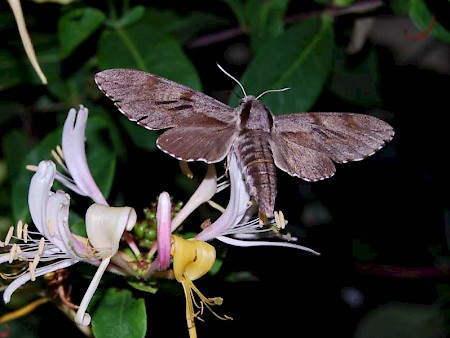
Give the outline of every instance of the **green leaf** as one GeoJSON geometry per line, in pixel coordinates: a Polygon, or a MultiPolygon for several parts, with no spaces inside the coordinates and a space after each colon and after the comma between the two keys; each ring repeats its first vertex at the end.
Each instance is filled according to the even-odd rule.
{"type": "Polygon", "coordinates": [[[238,0],[225,0],[224,2],[228,5],[235,15],[238,21],[240,26],[243,30],[248,32],[251,39],[251,45],[254,50],[258,50],[260,46],[270,39],[279,35],[283,32],[285,24],[284,23],[284,16],[290,0],[272,0],[268,1],[254,0],[249,0],[245,2],[238,0]]]}
{"type": "Polygon", "coordinates": [[[77,70],[69,74],[58,74],[58,77],[49,82],[48,87],[49,92],[61,102],[66,102],[73,106],[77,106],[81,102],[85,102],[85,100],[89,86],[87,86],[87,81],[94,83],[92,77],[92,64],[91,60],[76,68],[77,70]]]}
{"type": "MultiPolygon", "coordinates": [[[[419,30],[423,32],[427,31],[432,19],[432,15],[423,0],[410,0],[409,5],[409,14],[412,20],[419,30]]],[[[445,42],[450,42],[450,32],[445,29],[440,23],[436,21],[432,30],[431,33],[432,36],[445,42]]]]}
{"type": "Polygon", "coordinates": [[[148,283],[150,282],[138,281],[128,281],[129,284],[136,289],[141,291],[146,292],[153,294],[155,294],[158,290],[158,288],[148,283]]]}
{"type": "Polygon", "coordinates": [[[128,10],[116,23],[118,26],[122,27],[126,27],[132,25],[136,23],[142,19],[145,13],[145,7],[140,5],[138,5],[128,10]]]}
{"type": "Polygon", "coordinates": [[[12,180],[24,169],[21,165],[22,160],[28,153],[31,145],[28,141],[26,136],[24,130],[13,129],[4,136],[1,140],[3,153],[5,158],[7,162],[8,172],[12,180]]]}
{"type": "MultiPolygon", "coordinates": [[[[258,95],[266,90],[279,89],[290,86],[290,90],[280,93],[269,93],[260,98],[274,114],[308,111],[319,96],[327,79],[331,68],[334,45],[333,30],[332,23],[326,18],[321,19],[313,18],[297,24],[278,37],[270,41],[260,49],[240,80],[249,95],[258,95]]],[[[230,105],[238,106],[238,99],[232,97],[230,105]]],[[[236,92],[240,91],[237,86],[236,92]]]]}
{"type": "Polygon", "coordinates": [[[348,6],[355,2],[355,0],[335,0],[334,5],[337,7],[343,7],[348,6]]]}
{"type": "Polygon", "coordinates": [[[79,215],[72,210],[69,210],[69,224],[71,231],[77,235],[87,238],[87,234],[86,229],[84,218],[79,215]]]}
{"type": "Polygon", "coordinates": [[[333,73],[329,85],[329,89],[338,97],[349,102],[363,106],[381,106],[381,99],[379,89],[380,76],[378,64],[378,57],[375,49],[371,49],[366,58],[356,65],[348,65],[348,57],[343,49],[336,49],[334,60],[333,73]]]}
{"type": "Polygon", "coordinates": [[[107,290],[101,300],[99,301],[92,318],[92,326],[93,332],[96,338],[115,338],[119,337],[136,338],[145,337],[147,322],[145,303],[143,299],[134,299],[130,290],[120,290],[111,288],[107,290]]]}
{"type": "Polygon", "coordinates": [[[103,32],[99,41],[98,52],[99,64],[101,69],[120,68],[129,68],[138,69],[156,74],[170,79],[201,91],[201,85],[197,72],[177,41],[168,35],[161,34],[155,30],[153,26],[145,24],[139,24],[131,28],[125,29],[119,28],[111,30],[107,30],[103,32]]]}
{"type": "Polygon", "coordinates": [[[236,17],[238,22],[241,27],[245,27],[246,25],[246,15],[243,1],[239,0],[224,0],[224,1],[230,8],[233,12],[236,17]]]}
{"type": "Polygon", "coordinates": [[[17,59],[13,54],[7,51],[0,51],[0,91],[16,86],[22,82],[21,75],[20,64],[17,59]]]}
{"type": "Polygon", "coordinates": [[[89,7],[78,8],[65,14],[59,19],[58,26],[58,35],[62,57],[65,58],[71,54],[75,49],[98,29],[106,19],[105,13],[97,9],[89,7]]]}
{"type": "Polygon", "coordinates": [[[321,5],[326,6],[330,5],[332,0],[315,0],[313,1],[321,5]]]}
{"type": "MultiPolygon", "coordinates": [[[[43,86],[42,82],[36,73],[24,51],[22,46],[17,46],[17,50],[0,52],[0,90],[11,88],[19,84],[24,83],[35,85],[43,86]]],[[[31,37],[38,61],[49,83],[58,77],[60,73],[60,60],[59,49],[55,47],[56,39],[53,35],[32,35],[31,37]]]]}
{"type": "Polygon", "coordinates": [[[181,16],[175,12],[170,10],[153,9],[147,9],[144,19],[145,23],[155,28],[158,32],[170,34],[175,37],[179,42],[183,44],[197,37],[202,30],[220,29],[222,27],[229,27],[230,23],[229,21],[217,15],[216,15],[202,11],[193,11],[181,16]]]}
{"type": "Polygon", "coordinates": [[[108,197],[112,187],[116,166],[116,156],[112,149],[110,144],[105,143],[105,133],[110,132],[109,127],[109,121],[103,118],[103,116],[90,114],[86,130],[86,154],[90,170],[95,181],[105,197],[108,197]]]}
{"type": "Polygon", "coordinates": [[[90,165],[90,169],[93,177],[99,188],[105,197],[106,199],[109,195],[112,187],[116,166],[116,157],[110,148],[105,147],[98,145],[92,145],[87,155],[87,160],[90,165]]]}
{"type": "MultiPolygon", "coordinates": [[[[91,138],[92,144],[97,143],[108,147],[112,149],[118,158],[124,160],[126,159],[127,151],[124,144],[122,136],[120,133],[120,129],[117,124],[115,119],[112,118],[111,113],[107,110],[101,107],[93,105],[90,110],[89,108],[91,121],[96,121],[94,122],[88,122],[87,129],[88,133],[90,133],[90,129],[98,129],[99,131],[92,134],[91,138]]],[[[121,114],[118,115],[122,116],[121,114]]]]}
{"type": "Polygon", "coordinates": [[[246,22],[249,28],[252,47],[256,51],[267,41],[281,34],[284,30],[284,18],[287,7],[289,3],[289,0],[274,0],[270,1],[250,0],[245,5],[245,9],[246,22]]]}
{"type": "Polygon", "coordinates": [[[409,1],[411,0],[393,0],[389,2],[389,6],[395,15],[408,15],[409,1]]]}
{"type": "Polygon", "coordinates": [[[125,118],[121,118],[120,122],[130,137],[134,145],[137,147],[147,151],[152,151],[156,149],[156,140],[159,136],[159,133],[156,131],[149,130],[125,118]]]}

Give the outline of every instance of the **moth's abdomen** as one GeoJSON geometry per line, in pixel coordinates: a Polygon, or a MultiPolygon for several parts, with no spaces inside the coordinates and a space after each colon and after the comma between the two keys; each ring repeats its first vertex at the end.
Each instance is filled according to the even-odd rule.
{"type": "Polygon", "coordinates": [[[271,150],[269,146],[267,133],[260,131],[247,131],[240,133],[234,145],[234,149],[245,180],[249,189],[249,193],[256,201],[259,207],[260,211],[269,217],[273,216],[275,200],[277,190],[276,183],[276,171],[271,150]]]}

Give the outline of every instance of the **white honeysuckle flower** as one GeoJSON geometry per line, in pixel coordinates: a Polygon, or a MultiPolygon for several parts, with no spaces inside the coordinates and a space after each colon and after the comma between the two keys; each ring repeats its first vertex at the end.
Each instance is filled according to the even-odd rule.
{"type": "Polygon", "coordinates": [[[102,277],[112,258],[117,252],[119,248],[119,243],[124,230],[131,231],[136,223],[137,215],[134,209],[130,207],[117,207],[115,208],[99,204],[93,204],[88,209],[86,213],[86,229],[89,240],[96,251],[96,256],[102,260],[81,302],[75,318],[75,322],[80,325],[86,326],[90,324],[91,319],[90,315],[86,313],[86,309],[96,290],[102,277]]]}
{"type": "Polygon", "coordinates": [[[108,205],[106,200],[93,178],[88,166],[85,149],[85,133],[88,116],[88,109],[80,104],[78,112],[75,108],[70,109],[63,128],[62,143],[62,152],[66,165],[61,162],[63,169],[67,171],[72,178],[57,172],[56,179],[78,194],[92,198],[94,202],[99,204],[108,205]]]}
{"type": "Polygon", "coordinates": [[[210,200],[214,196],[217,191],[217,176],[214,164],[210,164],[207,168],[207,171],[204,178],[199,186],[191,197],[181,210],[177,214],[172,221],[172,232],[197,208],[202,204],[210,200]]]}
{"type": "Polygon", "coordinates": [[[51,161],[41,161],[30,183],[28,200],[31,217],[38,231],[28,231],[28,225],[18,221],[15,236],[13,226],[9,231],[4,242],[0,242],[0,246],[9,247],[10,253],[0,255],[0,265],[15,260],[28,262],[28,268],[19,275],[1,275],[7,278],[16,278],[8,285],[3,294],[4,303],[9,303],[12,294],[21,286],[30,280],[34,281],[36,277],[70,266],[79,262],[85,262],[99,267],[82,301],[76,317],[77,322],[83,325],[88,325],[91,317],[85,313],[88,304],[98,285],[100,279],[108,265],[112,256],[117,252],[122,234],[125,230],[130,231],[136,222],[136,211],[130,207],[113,207],[97,204],[93,204],[86,213],[86,224],[88,239],[71,233],[69,226],[69,216],[70,196],[61,190],[55,192],[51,190],[56,174],[56,165],[51,161]],[[13,239],[16,243],[10,243],[13,239]]]}
{"type": "Polygon", "coordinates": [[[85,259],[95,265],[99,260],[91,255],[92,249],[86,246],[86,241],[80,237],[71,233],[68,226],[68,220],[70,200],[70,196],[62,191],[52,192],[51,189],[56,171],[55,164],[50,161],[42,161],[32,178],[30,183],[28,200],[31,217],[38,231],[28,231],[28,225],[24,225],[19,221],[17,228],[17,236],[8,236],[3,245],[8,245],[11,238],[21,241],[12,245],[9,253],[0,256],[0,264],[17,260],[29,262],[29,267],[22,275],[9,284],[3,295],[4,302],[8,303],[13,292],[25,283],[51,271],[67,267],[85,259]],[[39,262],[43,263],[38,267],[39,262]]]}
{"type": "Polygon", "coordinates": [[[238,165],[235,154],[231,153],[228,158],[228,168],[230,180],[230,200],[225,210],[219,218],[194,237],[205,242],[215,238],[225,243],[233,245],[245,247],[254,246],[274,246],[294,248],[307,251],[316,254],[317,252],[307,247],[296,244],[283,241],[242,240],[230,237],[230,235],[237,237],[246,237],[246,235],[256,235],[268,229],[263,229],[258,219],[248,219],[253,213],[250,196],[241,171],[238,165]]]}

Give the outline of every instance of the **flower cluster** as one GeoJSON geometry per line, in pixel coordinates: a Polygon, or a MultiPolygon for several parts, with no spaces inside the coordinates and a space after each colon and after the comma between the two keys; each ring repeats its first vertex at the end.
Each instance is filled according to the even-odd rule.
{"type": "Polygon", "coordinates": [[[156,238],[147,253],[143,253],[131,231],[137,220],[135,209],[127,206],[115,207],[110,206],[91,175],[85,153],[85,132],[88,119],[88,110],[81,105],[79,110],[71,109],[64,124],[62,139],[62,147],[53,152],[54,161],[44,160],[37,165],[27,167],[35,172],[29,184],[28,204],[33,226],[19,221],[16,227],[11,227],[0,246],[8,251],[0,256],[0,264],[8,265],[14,261],[25,262],[27,266],[18,272],[1,274],[4,279],[14,279],[3,292],[3,301],[8,304],[13,293],[28,281],[33,281],[38,277],[80,263],[87,263],[98,267],[79,306],[71,304],[76,311],[74,322],[85,327],[90,324],[91,318],[85,311],[106,270],[145,281],[168,271],[182,285],[186,298],[186,319],[190,337],[196,337],[195,320],[206,306],[216,317],[226,320],[232,317],[216,315],[211,306],[222,304],[223,299],[219,297],[209,298],[203,295],[192,282],[208,273],[216,259],[216,251],[209,241],[216,239],[231,245],[244,246],[281,246],[304,250],[317,254],[313,250],[289,241],[280,234],[286,223],[281,212],[272,220],[263,222],[255,216],[256,211],[234,155],[228,157],[228,180],[219,184],[214,165],[209,165],[204,179],[187,203],[174,216],[170,194],[164,192],[160,193],[156,207],[156,238]],[[195,209],[212,198],[217,192],[230,187],[230,198],[227,206],[216,220],[204,226],[194,238],[187,239],[178,231],[180,226],[195,209]],[[86,238],[71,232],[69,213],[71,197],[65,190],[53,190],[54,180],[63,184],[67,189],[92,201],[85,213],[86,238]],[[262,232],[272,232],[276,241],[260,240],[262,232]],[[61,170],[57,171],[57,163],[61,170]]]}

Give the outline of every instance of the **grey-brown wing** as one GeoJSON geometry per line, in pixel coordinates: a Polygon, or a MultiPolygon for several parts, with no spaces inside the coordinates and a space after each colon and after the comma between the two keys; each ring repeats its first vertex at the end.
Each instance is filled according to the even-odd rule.
{"type": "Polygon", "coordinates": [[[162,134],[157,142],[159,148],[176,158],[188,161],[200,160],[210,163],[219,161],[225,157],[230,150],[236,127],[237,117],[235,110],[228,106],[204,94],[172,81],[145,72],[129,69],[109,69],[96,74],[95,79],[98,86],[126,117],[149,129],[154,130],[173,128],[162,134]]]}
{"type": "Polygon", "coordinates": [[[220,123],[229,124],[236,120],[234,109],[202,93],[177,83],[152,74],[141,71],[129,69],[108,69],[95,74],[95,81],[97,85],[104,94],[113,101],[120,111],[130,119],[147,128],[153,130],[169,128],[194,123],[199,119],[204,120],[209,119],[208,123],[212,124],[216,121],[220,123]]]}
{"type": "Polygon", "coordinates": [[[208,163],[214,163],[223,160],[229,152],[232,146],[236,134],[236,130],[234,126],[214,127],[209,127],[192,125],[190,126],[181,126],[167,130],[158,138],[157,145],[160,149],[172,156],[181,160],[188,161],[202,161],[208,163]]]}
{"type": "Polygon", "coordinates": [[[297,176],[308,181],[315,181],[332,176],[335,171],[333,162],[342,163],[361,160],[373,154],[384,146],[389,141],[394,137],[394,129],[384,121],[368,115],[348,113],[326,113],[301,113],[276,116],[272,133],[271,145],[275,163],[279,168],[293,176],[297,176]]]}

